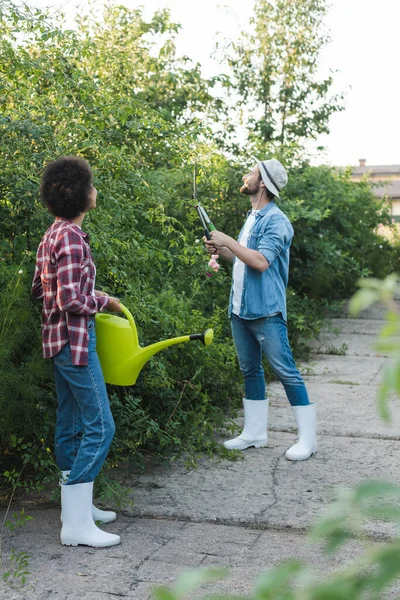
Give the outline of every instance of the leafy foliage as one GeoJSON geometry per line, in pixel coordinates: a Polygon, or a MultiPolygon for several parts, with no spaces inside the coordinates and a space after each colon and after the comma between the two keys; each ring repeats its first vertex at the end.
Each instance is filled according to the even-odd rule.
{"type": "Polygon", "coordinates": [[[301,156],[304,152],[305,142],[323,133],[328,133],[329,117],[335,112],[343,109],[342,96],[328,96],[333,81],[332,76],[322,80],[318,79],[318,59],[321,51],[329,41],[324,22],[327,10],[327,0],[280,0],[273,2],[266,0],[257,0],[254,5],[253,15],[250,21],[250,31],[243,31],[239,40],[229,42],[226,54],[233,76],[227,84],[237,99],[237,105],[241,108],[248,131],[248,141],[254,152],[280,153],[283,158],[301,156]]]}
{"type": "MultiPolygon", "coordinates": [[[[56,401],[50,364],[41,359],[40,334],[40,308],[30,300],[29,292],[37,245],[51,219],[38,200],[38,187],[44,164],[63,154],[77,154],[86,157],[93,168],[98,195],[98,209],[85,218],[84,227],[89,233],[97,267],[97,287],[120,297],[135,315],[142,345],[214,327],[215,343],[208,349],[194,343],[168,349],[149,362],[133,389],[109,388],[117,429],[109,460],[112,466],[127,456],[137,457],[146,452],[164,455],[179,448],[194,453],[215,448],[213,430],[240,400],[242,383],[225,314],[232,272],[224,264],[217,275],[207,276],[207,258],[200,240],[202,233],[191,199],[193,162],[197,162],[199,196],[220,229],[236,237],[246,215],[249,200],[238,192],[244,164],[249,164],[248,150],[230,161],[217,149],[225,142],[212,134],[209,126],[224,110],[213,92],[216,81],[202,79],[199,66],[175,55],[174,39],[178,28],[165,10],[157,13],[147,22],[140,11],[109,5],[100,21],[89,14],[79,16],[75,29],[68,30],[39,10],[17,7],[0,0],[0,451],[4,470],[0,476],[0,490],[7,491],[38,485],[57,474],[52,455],[53,426],[56,401]]],[[[366,183],[352,184],[348,175],[306,165],[291,169],[290,183],[281,205],[295,225],[288,307],[292,345],[299,356],[303,349],[300,339],[317,333],[323,307],[332,300],[349,296],[359,275],[389,273],[398,258],[398,252],[374,232],[377,225],[388,221],[387,214],[374,200],[366,183]]]]}
{"type": "Polygon", "coordinates": [[[360,288],[351,300],[349,309],[355,315],[379,300],[387,306],[386,325],[380,333],[375,345],[376,350],[383,352],[391,358],[384,368],[378,398],[378,405],[380,416],[386,420],[390,419],[389,401],[391,392],[400,397],[400,351],[398,339],[400,332],[400,315],[393,297],[400,295],[400,275],[392,274],[383,281],[371,278],[359,281],[360,288]]]}
{"type": "Polygon", "coordinates": [[[337,172],[331,168],[305,166],[293,170],[283,200],[283,210],[287,213],[295,228],[295,236],[292,243],[290,283],[298,293],[304,293],[315,299],[325,299],[329,301],[348,297],[355,292],[358,278],[372,276],[382,278],[399,268],[399,248],[394,247],[377,233],[378,224],[382,223],[392,226],[390,214],[387,205],[375,198],[367,182],[354,183],[351,179],[350,172],[337,172]]]}
{"type": "MultiPolygon", "coordinates": [[[[198,124],[197,113],[210,99],[202,93],[213,84],[199,78],[199,68],[175,57],[173,39],[178,27],[170,22],[167,12],[157,13],[150,22],[144,21],[140,12],[112,6],[106,10],[103,23],[94,23],[90,17],[79,19],[78,28],[65,31],[39,11],[21,12],[11,5],[1,11],[0,170],[1,261],[0,266],[1,348],[0,361],[1,403],[0,440],[5,472],[18,476],[22,468],[29,481],[43,481],[45,473],[56,472],[47,448],[52,448],[55,396],[50,365],[41,359],[39,309],[28,298],[37,243],[52,220],[38,201],[38,188],[43,165],[49,160],[68,153],[85,155],[93,168],[99,193],[99,209],[86,220],[98,269],[98,287],[123,298],[139,322],[142,344],[214,326],[218,342],[207,351],[198,344],[167,351],[148,366],[135,390],[110,390],[119,433],[109,462],[143,451],[165,452],[181,447],[199,449],[211,445],[212,419],[221,414],[221,406],[228,408],[240,385],[232,346],[227,334],[224,311],[210,302],[210,290],[219,286],[207,277],[207,259],[201,245],[193,243],[200,231],[189,202],[192,155],[198,155],[196,139],[204,129],[198,124]],[[164,79],[164,84],[158,88],[157,81],[164,79]],[[168,205],[170,189],[173,201],[168,205]]],[[[14,480],[3,474],[0,486],[8,490],[14,480]]],[[[227,272],[218,279],[230,284],[227,272]]],[[[19,487],[25,481],[17,477],[19,487]]]]}

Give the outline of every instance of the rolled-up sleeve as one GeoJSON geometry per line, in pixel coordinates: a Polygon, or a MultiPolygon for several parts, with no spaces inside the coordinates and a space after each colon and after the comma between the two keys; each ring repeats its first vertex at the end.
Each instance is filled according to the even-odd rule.
{"type": "Polygon", "coordinates": [[[293,228],[289,221],[288,221],[280,215],[274,215],[269,220],[262,235],[259,238],[257,250],[263,255],[270,265],[271,265],[277,256],[278,256],[289,247],[294,234],[293,228]]]}

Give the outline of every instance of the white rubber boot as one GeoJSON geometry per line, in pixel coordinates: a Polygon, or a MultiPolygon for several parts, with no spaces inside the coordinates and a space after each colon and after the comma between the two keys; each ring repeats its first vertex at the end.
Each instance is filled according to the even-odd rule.
{"type": "Polygon", "coordinates": [[[93,482],[70,485],[61,485],[61,498],[63,518],[61,533],[61,544],[69,546],[87,545],[93,547],[105,547],[114,546],[120,544],[120,536],[108,533],[103,531],[97,527],[93,520],[91,511],[93,490],[93,482]]]}
{"type": "Polygon", "coordinates": [[[268,437],[267,436],[268,414],[268,409],[269,403],[268,399],[262,400],[251,400],[243,398],[244,414],[244,427],[242,433],[237,437],[224,442],[224,448],[242,450],[252,446],[258,448],[267,446],[268,437]]]}
{"type": "Polygon", "coordinates": [[[317,451],[316,426],[316,403],[310,403],[309,405],[303,406],[292,406],[298,427],[298,441],[286,452],[285,456],[288,460],[295,461],[306,460],[317,451]]]}
{"type": "MultiPolygon", "coordinates": [[[[100,521],[105,524],[115,521],[117,516],[115,512],[111,511],[104,511],[98,508],[92,504],[92,516],[94,521],[100,521]]],[[[70,471],[61,471],[62,476],[60,480],[60,485],[67,480],[70,473],[70,471]]],[[[62,511],[60,519],[62,523],[63,518],[62,511]]]]}

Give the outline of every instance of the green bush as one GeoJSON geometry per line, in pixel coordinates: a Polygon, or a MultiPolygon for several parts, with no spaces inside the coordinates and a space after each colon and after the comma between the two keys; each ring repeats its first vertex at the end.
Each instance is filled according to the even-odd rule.
{"type": "Polygon", "coordinates": [[[51,367],[41,359],[40,332],[37,326],[39,313],[32,307],[29,296],[29,286],[30,278],[23,263],[15,266],[9,266],[0,261],[0,314],[0,450],[1,459],[0,484],[0,498],[3,491],[15,487],[27,489],[38,487],[56,471],[52,455],[52,434],[56,403],[51,380],[51,367]]]}
{"type": "Polygon", "coordinates": [[[364,181],[356,183],[352,181],[350,171],[340,173],[330,167],[305,167],[292,170],[290,179],[284,195],[283,208],[293,223],[295,230],[291,255],[291,274],[290,283],[298,293],[308,295],[316,300],[325,299],[329,301],[351,297],[356,288],[358,278],[372,275],[382,278],[399,268],[400,248],[391,246],[388,241],[380,236],[377,232],[380,223],[392,228],[392,223],[389,208],[382,200],[377,200],[368,182],[364,181]]]}
{"type": "MultiPolygon", "coordinates": [[[[214,447],[213,429],[241,400],[242,380],[234,353],[226,311],[232,270],[224,263],[217,274],[208,274],[208,257],[201,242],[202,233],[192,199],[193,163],[197,161],[199,197],[220,229],[236,238],[247,212],[249,200],[238,192],[247,156],[239,153],[236,161],[227,160],[219,150],[207,125],[215,115],[216,106],[210,91],[215,82],[201,79],[198,66],[176,56],[173,41],[177,28],[164,10],[146,23],[141,12],[110,5],[100,23],[82,16],[76,29],[66,31],[41,13],[0,4],[0,249],[0,337],[0,449],[5,472],[27,475],[17,481],[39,482],[54,471],[52,445],[56,401],[50,362],[41,359],[40,334],[40,307],[32,302],[29,292],[37,246],[51,219],[38,200],[38,188],[44,164],[62,154],[79,154],[88,159],[93,168],[98,195],[98,208],[85,219],[84,228],[89,232],[98,274],[97,287],[121,298],[134,313],[142,345],[213,326],[216,340],[208,349],[193,343],[164,350],[150,361],[132,389],[109,388],[118,433],[110,454],[110,465],[127,456],[139,457],[146,452],[166,454],[179,448],[195,452],[214,447]]],[[[387,273],[398,260],[400,254],[374,232],[379,222],[386,223],[389,216],[374,199],[366,183],[353,184],[347,174],[340,175],[327,168],[306,166],[290,170],[290,183],[281,204],[295,226],[288,306],[291,342],[298,357],[305,351],[300,339],[317,334],[322,309],[333,300],[349,297],[359,275],[387,273]]],[[[0,476],[5,489],[11,480],[0,476]]]]}

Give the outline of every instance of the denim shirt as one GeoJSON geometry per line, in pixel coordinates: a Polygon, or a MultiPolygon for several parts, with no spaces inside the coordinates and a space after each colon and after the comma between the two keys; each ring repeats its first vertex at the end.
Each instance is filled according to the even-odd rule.
{"type": "MultiPolygon", "coordinates": [[[[256,214],[256,219],[248,240],[248,248],[260,252],[268,261],[269,267],[261,273],[245,264],[243,287],[240,312],[239,317],[250,320],[256,319],[280,312],[285,320],[287,319],[286,302],[286,288],[288,283],[289,269],[289,251],[294,232],[293,228],[289,220],[274,202],[270,202],[256,214]]],[[[228,312],[229,318],[232,313],[233,287],[232,283],[228,312]]]]}

